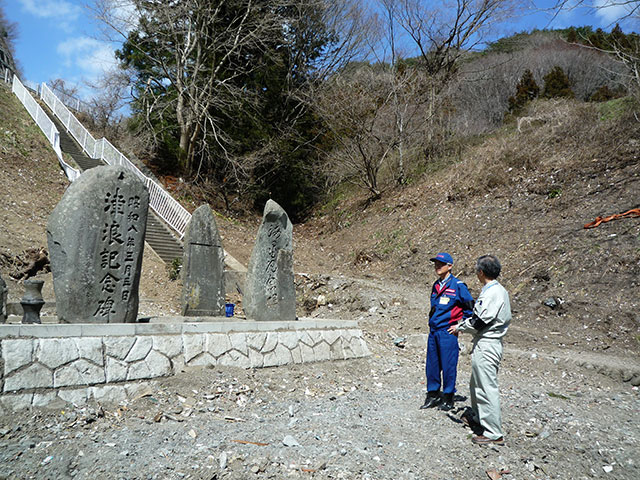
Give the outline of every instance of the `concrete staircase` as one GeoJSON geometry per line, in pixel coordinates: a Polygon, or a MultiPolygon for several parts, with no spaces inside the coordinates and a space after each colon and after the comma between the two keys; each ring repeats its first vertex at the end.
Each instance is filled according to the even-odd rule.
{"type": "MultiPolygon", "coordinates": [[[[160,218],[149,208],[147,219],[146,235],[145,240],[147,243],[158,255],[165,263],[169,264],[176,258],[182,259],[183,253],[183,246],[181,241],[176,238],[160,218]]],[[[96,166],[105,165],[105,163],[98,159],[94,159],[84,154],[81,147],[69,133],[56,116],[51,113],[47,106],[43,104],[43,108],[48,111],[50,117],[55,124],[60,134],[60,146],[62,151],[70,155],[81,170],[85,171],[96,166]]]]}
{"type": "Polygon", "coordinates": [[[182,259],[183,255],[183,243],[176,239],[161,219],[150,209],[147,219],[146,234],[145,239],[147,243],[165,263],[169,264],[176,258],[182,259]]]}

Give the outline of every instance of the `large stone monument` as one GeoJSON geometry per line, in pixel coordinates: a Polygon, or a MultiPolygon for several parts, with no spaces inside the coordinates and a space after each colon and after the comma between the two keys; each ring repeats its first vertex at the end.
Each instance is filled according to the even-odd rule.
{"type": "Polygon", "coordinates": [[[248,319],[261,321],[290,321],[296,319],[295,304],[295,290],[293,272],[293,258],[292,225],[286,213],[276,202],[269,200],[265,206],[262,223],[259,229],[256,242],[249,263],[243,300],[243,307],[248,319]]]}
{"type": "Polygon", "coordinates": [[[88,170],[69,186],[62,199],[53,211],[48,220],[47,234],[58,319],[64,323],[101,323],[136,322],[139,300],[138,293],[149,199],[148,190],[132,171],[119,166],[104,166],[88,170]]]}
{"type": "Polygon", "coordinates": [[[224,254],[222,244],[213,213],[208,205],[201,205],[193,214],[185,234],[182,273],[183,290],[182,295],[182,314],[186,316],[224,316],[225,305],[224,254]]]}

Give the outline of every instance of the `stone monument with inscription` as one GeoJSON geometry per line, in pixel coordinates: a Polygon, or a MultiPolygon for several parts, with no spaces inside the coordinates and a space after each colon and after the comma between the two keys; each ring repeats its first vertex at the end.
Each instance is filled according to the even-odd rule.
{"type": "Polygon", "coordinates": [[[193,214],[185,234],[182,273],[183,290],[182,295],[182,314],[186,316],[223,316],[225,309],[224,256],[222,244],[213,213],[208,205],[201,205],[193,214]]]}
{"type": "Polygon", "coordinates": [[[137,317],[139,298],[138,294],[149,200],[149,195],[145,186],[133,172],[120,166],[103,166],[88,170],[69,186],[63,197],[50,216],[47,227],[47,235],[58,317],[62,323],[102,323],[135,322],[137,317]]]}
{"type": "Polygon", "coordinates": [[[249,263],[243,300],[243,307],[248,319],[261,321],[290,321],[296,319],[295,304],[295,291],[293,271],[293,254],[292,225],[286,213],[276,202],[269,200],[265,206],[262,223],[259,229],[256,242],[249,263]]]}

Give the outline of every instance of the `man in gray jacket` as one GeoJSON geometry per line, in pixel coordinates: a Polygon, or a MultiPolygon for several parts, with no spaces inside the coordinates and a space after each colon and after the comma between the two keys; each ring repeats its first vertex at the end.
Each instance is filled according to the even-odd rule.
{"type": "Polygon", "coordinates": [[[463,421],[469,425],[476,424],[483,428],[483,434],[472,437],[472,442],[480,445],[487,444],[504,445],[504,434],[502,429],[498,380],[498,372],[503,350],[502,339],[506,333],[512,317],[509,296],[506,290],[496,279],[500,275],[501,265],[494,255],[485,255],[478,259],[476,265],[476,274],[483,287],[473,309],[473,315],[448,329],[449,333],[462,332],[473,333],[472,370],[470,384],[470,394],[472,415],[463,417],[463,421]]]}

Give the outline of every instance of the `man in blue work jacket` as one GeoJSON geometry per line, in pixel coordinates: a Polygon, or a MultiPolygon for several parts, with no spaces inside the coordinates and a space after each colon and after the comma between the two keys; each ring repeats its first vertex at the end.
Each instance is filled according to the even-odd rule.
{"type": "Polygon", "coordinates": [[[466,285],[450,273],[453,266],[453,259],[451,255],[443,252],[430,259],[434,264],[435,271],[439,278],[433,285],[431,293],[431,307],[429,315],[429,325],[430,331],[428,337],[426,363],[427,395],[424,403],[420,408],[425,409],[437,406],[442,410],[448,411],[454,407],[453,396],[454,398],[459,350],[457,334],[452,334],[448,332],[449,327],[465,318],[472,317],[473,299],[466,285]],[[439,392],[442,385],[442,398],[439,392]]]}

